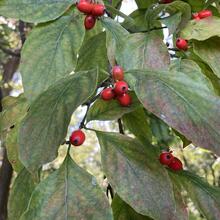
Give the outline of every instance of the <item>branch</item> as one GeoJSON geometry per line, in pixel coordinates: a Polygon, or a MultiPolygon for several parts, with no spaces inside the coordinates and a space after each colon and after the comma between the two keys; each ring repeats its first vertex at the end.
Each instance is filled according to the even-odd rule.
{"type": "Polygon", "coordinates": [[[123,128],[122,122],[121,119],[118,119],[119,133],[124,135],[125,134],[123,128]]]}
{"type": "Polygon", "coordinates": [[[23,21],[19,20],[18,28],[19,32],[22,45],[23,45],[26,39],[25,30],[25,23],[23,21]]]}

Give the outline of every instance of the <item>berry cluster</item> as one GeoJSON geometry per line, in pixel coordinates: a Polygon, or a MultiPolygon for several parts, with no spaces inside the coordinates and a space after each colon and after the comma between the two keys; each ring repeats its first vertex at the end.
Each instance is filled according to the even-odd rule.
{"type": "Polygon", "coordinates": [[[195,20],[198,20],[206,18],[212,16],[212,12],[209,10],[202,10],[202,11],[195,13],[192,15],[195,20]]]}
{"type": "Polygon", "coordinates": [[[71,135],[69,140],[71,144],[75,146],[79,146],[83,144],[85,140],[85,136],[84,132],[80,129],[78,130],[73,131],[71,135]]]}
{"type": "Polygon", "coordinates": [[[85,14],[86,14],[85,20],[84,21],[84,25],[87,30],[88,30],[92,29],[95,25],[97,17],[102,16],[104,15],[105,11],[105,6],[102,4],[97,4],[93,3],[89,0],[80,0],[78,4],[77,2],[77,9],[81,12],[85,14]]]}
{"type": "Polygon", "coordinates": [[[130,106],[132,102],[132,98],[128,93],[128,85],[124,80],[123,82],[124,76],[124,72],[122,67],[118,66],[114,66],[112,70],[112,76],[115,82],[113,88],[111,87],[105,88],[101,93],[101,98],[106,101],[112,100],[112,99],[116,98],[118,101],[120,105],[125,107],[130,106]]]}
{"type": "Polygon", "coordinates": [[[162,152],[160,155],[159,159],[161,164],[168,166],[169,168],[175,171],[178,171],[183,169],[183,167],[182,163],[178,158],[173,156],[172,153],[172,151],[168,152],[162,152]]]}

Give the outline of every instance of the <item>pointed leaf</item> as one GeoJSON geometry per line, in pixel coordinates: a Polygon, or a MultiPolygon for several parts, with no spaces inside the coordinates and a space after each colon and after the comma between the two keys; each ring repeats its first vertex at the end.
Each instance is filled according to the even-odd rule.
{"type": "Polygon", "coordinates": [[[28,38],[22,50],[21,64],[20,68],[22,76],[23,83],[25,96],[31,101],[35,99],[37,95],[44,91],[52,84],[61,78],[67,75],[74,70],[75,66],[76,66],[77,54],[83,40],[84,34],[84,28],[82,25],[82,16],[78,12],[74,12],[64,16],[53,22],[48,23],[39,25],[33,29],[28,38]]]}
{"type": "Polygon", "coordinates": [[[97,82],[97,70],[89,70],[91,71],[78,72],[65,78],[60,80],[55,84],[50,87],[33,102],[27,115],[22,122],[19,134],[19,152],[20,158],[25,167],[32,172],[36,171],[40,167],[44,164],[52,160],[56,157],[58,146],[63,142],[66,135],[71,116],[77,107],[87,100],[90,95],[95,91],[97,82]]]}
{"type": "Polygon", "coordinates": [[[189,196],[197,207],[203,214],[206,218],[208,220],[219,220],[220,218],[220,191],[219,187],[212,186],[210,185],[201,178],[194,174],[187,171],[183,171],[183,172],[174,173],[170,174],[178,181],[180,185],[182,185],[187,192],[189,196]]]}
{"type": "Polygon", "coordinates": [[[158,160],[158,156],[151,145],[145,146],[136,140],[123,135],[121,135],[114,133],[97,132],[96,132],[101,148],[101,157],[103,169],[109,181],[119,196],[137,212],[143,215],[146,215],[156,219],[162,220],[175,219],[179,213],[176,213],[174,199],[172,189],[172,185],[165,169],[161,165],[158,160]]]}
{"type": "Polygon", "coordinates": [[[114,220],[129,220],[127,219],[136,220],[151,220],[151,218],[140,214],[136,212],[133,208],[126,203],[116,194],[114,197],[114,198],[111,205],[112,207],[114,218],[114,220]]]}
{"type": "Polygon", "coordinates": [[[61,167],[56,171],[50,175],[38,185],[32,195],[31,200],[27,209],[25,213],[22,215],[21,220],[34,219],[48,220],[79,219],[85,219],[96,220],[100,219],[111,220],[112,216],[109,204],[103,193],[99,187],[94,177],[81,168],[68,156],[67,157],[61,167]]]}
{"type": "Polygon", "coordinates": [[[76,2],[76,0],[64,0],[60,1],[54,0],[45,0],[41,1],[37,0],[1,0],[0,3],[0,14],[4,16],[23,20],[23,21],[35,23],[45,22],[51,20],[53,20],[57,18],[65,12],[70,6],[76,2]]]}
{"type": "Polygon", "coordinates": [[[13,184],[12,188],[10,192],[9,201],[9,209],[8,216],[10,220],[20,219],[20,217],[27,207],[32,193],[35,187],[35,184],[30,173],[24,168],[18,175],[15,180],[13,184]]]}
{"type": "Polygon", "coordinates": [[[136,71],[130,71],[127,79],[131,85],[133,83],[136,94],[146,109],[153,113],[169,125],[178,131],[195,144],[202,147],[209,149],[220,155],[220,125],[219,121],[220,115],[220,98],[214,94],[213,90],[210,90],[206,83],[203,83],[204,78],[201,78],[199,74],[191,76],[182,72],[172,71],[168,72],[164,71],[159,72],[134,70],[136,71]]]}

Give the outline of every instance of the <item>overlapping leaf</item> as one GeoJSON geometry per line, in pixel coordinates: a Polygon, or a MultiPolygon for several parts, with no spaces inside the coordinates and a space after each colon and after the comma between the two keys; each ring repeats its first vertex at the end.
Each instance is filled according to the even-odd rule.
{"type": "Polygon", "coordinates": [[[214,16],[209,18],[198,20],[200,21],[195,20],[191,20],[187,25],[181,32],[181,37],[186,39],[188,40],[195,39],[201,41],[202,41],[214,36],[220,36],[220,28],[219,30],[220,22],[220,18],[214,16]]]}
{"type": "Polygon", "coordinates": [[[220,120],[219,122],[220,114],[220,98],[214,94],[214,91],[210,90],[206,83],[203,83],[204,78],[199,75],[199,73],[190,75],[183,72],[173,71],[168,72],[164,71],[159,72],[134,70],[129,73],[127,79],[129,83],[134,85],[135,92],[145,108],[153,113],[164,121],[169,125],[184,135],[187,139],[192,141],[196,145],[209,149],[220,155],[220,147],[219,149],[220,141],[220,120]]]}
{"type": "Polygon", "coordinates": [[[56,157],[58,146],[63,142],[66,135],[71,116],[77,107],[87,100],[88,98],[95,90],[97,82],[97,70],[94,70],[79,72],[60,80],[43,93],[33,102],[27,115],[22,122],[19,134],[19,152],[21,161],[32,173],[44,164],[52,160],[56,157]]]}
{"type": "Polygon", "coordinates": [[[151,145],[143,145],[137,140],[121,135],[114,133],[96,132],[101,148],[101,156],[103,169],[109,181],[120,197],[134,209],[138,213],[152,217],[154,219],[164,220],[177,219],[177,218],[182,219],[181,212],[177,212],[172,191],[172,185],[165,169],[161,165],[158,160],[158,156],[151,145]]]}
{"type": "Polygon", "coordinates": [[[214,37],[204,41],[194,41],[193,46],[193,50],[196,55],[200,57],[203,61],[204,62],[209,65],[218,78],[220,78],[220,69],[219,65],[220,55],[220,38],[218,37],[214,37]]]}
{"type": "Polygon", "coordinates": [[[184,171],[180,173],[171,173],[171,174],[179,184],[183,186],[183,188],[187,191],[188,195],[192,200],[197,207],[202,213],[206,218],[208,220],[216,220],[220,219],[220,191],[219,187],[212,186],[210,185],[201,178],[197,176],[196,175],[186,171],[184,171]]]}
{"type": "Polygon", "coordinates": [[[45,22],[51,20],[53,20],[57,18],[65,12],[70,6],[76,2],[76,0],[64,0],[60,1],[56,0],[45,0],[41,1],[37,0],[1,0],[0,3],[0,14],[4,16],[23,20],[23,21],[35,23],[45,22]]]}
{"type": "Polygon", "coordinates": [[[12,188],[10,192],[9,203],[9,209],[8,216],[10,220],[14,220],[19,219],[28,206],[29,201],[32,193],[35,187],[35,184],[30,173],[24,168],[23,168],[16,178],[13,184],[12,188]]]}
{"type": "Polygon", "coordinates": [[[108,201],[105,198],[104,194],[99,187],[94,177],[81,168],[68,156],[60,168],[49,176],[38,185],[33,193],[28,207],[25,213],[22,215],[21,220],[34,219],[49,220],[78,219],[82,219],[99,220],[103,219],[107,220],[111,220],[112,216],[108,201]]]}
{"type": "Polygon", "coordinates": [[[82,43],[84,36],[84,28],[82,24],[82,16],[77,13],[78,12],[74,12],[66,15],[55,21],[46,24],[42,24],[34,28],[27,40],[22,51],[21,64],[20,68],[22,76],[23,83],[25,95],[30,101],[34,100],[40,93],[48,88],[48,87],[61,78],[67,75],[74,70],[77,60],[77,54],[80,47],[82,43]]]}

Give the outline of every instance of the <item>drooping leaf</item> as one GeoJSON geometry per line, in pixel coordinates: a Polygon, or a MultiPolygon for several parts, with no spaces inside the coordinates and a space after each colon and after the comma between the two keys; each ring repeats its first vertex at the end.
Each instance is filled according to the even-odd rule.
{"type": "Polygon", "coordinates": [[[84,34],[84,28],[82,25],[82,17],[78,12],[74,12],[66,15],[53,22],[48,23],[39,25],[33,29],[26,42],[22,51],[21,64],[20,68],[22,76],[23,83],[25,96],[30,100],[28,101],[33,101],[41,92],[45,91],[48,87],[61,78],[67,75],[74,70],[77,60],[77,54],[83,40],[84,34]]]}
{"type": "Polygon", "coordinates": [[[132,207],[127,204],[116,194],[114,197],[114,198],[111,205],[112,207],[114,218],[114,220],[153,220],[150,217],[142,215],[136,212],[132,207]]]}
{"type": "Polygon", "coordinates": [[[94,177],[81,168],[68,156],[67,157],[61,167],[56,171],[50,175],[38,185],[32,195],[29,205],[27,209],[22,216],[20,220],[34,219],[49,220],[78,219],[85,219],[98,220],[100,219],[111,220],[112,216],[109,204],[103,193],[99,187],[94,177]]]}
{"type": "Polygon", "coordinates": [[[173,71],[168,72],[166,71],[145,71],[135,70],[129,72],[127,79],[131,86],[133,84],[134,89],[137,96],[147,110],[148,110],[160,118],[170,126],[178,131],[195,144],[213,151],[217,154],[220,154],[220,147],[219,149],[220,141],[220,125],[219,121],[220,115],[220,99],[207,85],[207,83],[203,83],[204,79],[199,75],[194,74],[190,75],[183,72],[173,71]]]}
{"type": "Polygon", "coordinates": [[[13,18],[20,19],[27,22],[37,23],[44,22],[56,19],[57,18],[63,14],[70,6],[76,2],[76,0],[64,0],[60,1],[54,0],[45,0],[41,1],[37,0],[1,0],[0,3],[0,14],[7,17],[13,18]]]}
{"type": "Polygon", "coordinates": [[[169,174],[172,175],[179,184],[183,186],[183,188],[187,191],[188,195],[192,200],[196,206],[202,213],[206,218],[208,220],[218,220],[220,217],[220,191],[219,187],[212,186],[210,185],[201,178],[192,173],[191,173],[187,171],[184,171],[180,172],[173,173],[169,174]]]}
{"type": "MultiPolygon", "coordinates": [[[[106,33],[102,32],[90,38],[90,39],[83,43],[82,47],[80,48],[78,61],[77,64],[76,71],[83,70],[88,70],[95,67],[99,66],[99,70],[102,69],[106,71],[108,71],[108,61],[106,45],[106,33]]],[[[107,75],[103,74],[100,70],[99,75],[99,81],[101,81],[105,79],[107,75]]]]}
{"type": "Polygon", "coordinates": [[[21,219],[20,218],[20,217],[27,207],[32,193],[35,187],[35,184],[30,173],[24,168],[23,168],[16,178],[13,184],[12,188],[10,192],[8,208],[9,212],[8,213],[9,216],[7,217],[11,220],[21,219]]]}
{"type": "Polygon", "coordinates": [[[146,143],[149,142],[151,143],[152,139],[152,133],[150,128],[149,119],[145,114],[144,110],[142,108],[138,108],[138,109],[132,112],[123,115],[122,119],[125,126],[125,128],[126,128],[134,134],[140,140],[146,143]]]}
{"type": "Polygon", "coordinates": [[[18,135],[19,125],[17,125],[7,134],[6,138],[5,143],[7,151],[8,160],[9,160],[12,166],[14,171],[18,172],[22,170],[23,166],[19,159],[18,150],[18,135]]]}
{"type": "Polygon", "coordinates": [[[19,152],[20,158],[25,167],[32,172],[36,171],[40,167],[44,164],[52,160],[56,157],[58,146],[63,142],[66,135],[71,116],[77,107],[87,100],[90,95],[95,91],[98,75],[95,69],[89,71],[79,72],[60,80],[45,91],[31,104],[29,112],[22,122],[19,134],[19,152]]]}
{"type": "Polygon", "coordinates": [[[214,36],[220,36],[220,28],[219,30],[220,22],[220,18],[216,17],[213,16],[208,18],[199,20],[200,21],[195,20],[191,20],[187,25],[181,32],[181,37],[186,39],[188,40],[195,39],[201,41],[202,41],[214,36]]]}
{"type": "Polygon", "coordinates": [[[135,110],[140,107],[140,103],[134,93],[131,93],[132,98],[132,102],[131,106],[127,107],[123,107],[119,104],[117,100],[112,100],[107,102],[101,99],[98,99],[91,107],[88,113],[87,120],[88,122],[94,120],[108,121],[109,120],[116,120],[126,113],[131,112],[135,110]]]}
{"type": "Polygon", "coordinates": [[[98,131],[96,132],[101,148],[101,157],[103,169],[109,181],[119,196],[137,212],[143,215],[151,216],[154,219],[165,220],[176,219],[177,215],[181,219],[181,213],[176,213],[172,189],[172,185],[165,169],[161,165],[158,160],[158,156],[151,145],[145,146],[138,141],[127,136],[114,133],[107,133],[98,131]]]}
{"type": "Polygon", "coordinates": [[[220,78],[220,69],[219,65],[220,53],[220,38],[218,37],[214,37],[205,41],[199,42],[201,41],[194,41],[193,46],[193,50],[196,55],[200,57],[203,61],[204,62],[209,65],[218,78],[220,78]]]}

